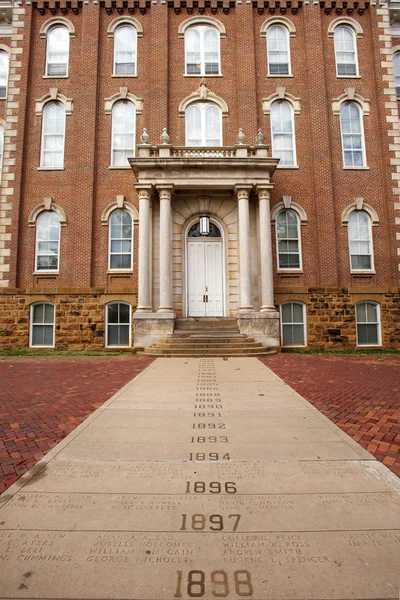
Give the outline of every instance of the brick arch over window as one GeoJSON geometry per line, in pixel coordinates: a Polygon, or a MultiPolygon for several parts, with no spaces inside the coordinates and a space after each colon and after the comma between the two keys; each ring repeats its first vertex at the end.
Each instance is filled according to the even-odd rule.
{"type": "Polygon", "coordinates": [[[58,26],[63,26],[67,28],[71,38],[75,38],[75,28],[72,22],[64,17],[55,17],[46,21],[42,26],[40,30],[40,38],[47,38],[48,33],[51,28],[58,26]]]}
{"type": "Polygon", "coordinates": [[[59,93],[58,88],[50,88],[49,93],[45,95],[41,98],[36,101],[36,106],[35,110],[37,116],[41,116],[43,114],[43,110],[46,104],[50,102],[61,102],[65,107],[65,115],[71,115],[73,111],[73,103],[72,99],[66,98],[63,94],[59,93]]]}
{"type": "Polygon", "coordinates": [[[29,227],[36,227],[36,221],[40,213],[44,211],[52,211],[56,212],[59,218],[61,227],[67,224],[65,211],[62,207],[55,203],[53,197],[45,197],[42,203],[38,204],[31,212],[28,219],[28,223],[29,227]]]}
{"type": "Polygon", "coordinates": [[[366,203],[362,197],[357,197],[354,202],[349,205],[344,209],[342,213],[341,220],[342,226],[348,226],[348,222],[350,214],[354,211],[365,211],[370,217],[372,226],[379,226],[379,218],[377,213],[373,207],[366,203]]]}
{"type": "Polygon", "coordinates": [[[328,28],[328,37],[334,37],[334,33],[337,26],[347,26],[353,29],[357,38],[362,38],[364,34],[363,30],[359,22],[353,18],[347,17],[338,17],[331,22],[328,28]]]}
{"type": "Polygon", "coordinates": [[[105,114],[111,114],[113,107],[115,103],[121,100],[127,100],[131,101],[134,105],[136,110],[136,114],[141,114],[143,111],[143,99],[138,97],[131,93],[130,94],[127,87],[121,87],[120,90],[109,98],[105,99],[105,114]]]}
{"type": "Polygon", "coordinates": [[[113,37],[116,29],[122,25],[128,25],[133,26],[136,30],[138,38],[143,37],[143,27],[141,23],[136,19],[132,17],[118,17],[112,21],[108,27],[107,32],[108,37],[113,37]]]}
{"type": "Polygon", "coordinates": [[[261,32],[261,37],[266,37],[268,28],[273,25],[280,25],[284,27],[288,30],[290,37],[296,37],[296,29],[294,25],[291,20],[283,16],[278,16],[276,17],[274,16],[269,18],[264,21],[261,27],[260,34],[261,32]]]}
{"type": "Polygon", "coordinates": [[[212,92],[208,89],[206,84],[203,79],[198,89],[183,100],[182,101],[179,106],[179,117],[185,117],[185,112],[189,105],[195,102],[202,101],[207,101],[215,104],[219,106],[222,112],[223,117],[228,117],[228,107],[227,103],[223,99],[212,92]]]}
{"type": "Polygon", "coordinates": [[[214,17],[208,16],[207,17],[199,15],[200,16],[194,16],[187,19],[180,24],[178,31],[178,38],[184,38],[185,31],[191,26],[200,25],[208,25],[216,28],[219,32],[222,39],[226,37],[226,29],[224,24],[220,21],[214,17]]]}
{"type": "Polygon", "coordinates": [[[112,212],[117,209],[126,209],[131,215],[134,225],[137,225],[139,222],[139,214],[137,208],[132,204],[125,201],[125,196],[117,196],[115,201],[109,204],[103,211],[101,218],[102,225],[107,226],[109,222],[109,218],[112,212]]]}

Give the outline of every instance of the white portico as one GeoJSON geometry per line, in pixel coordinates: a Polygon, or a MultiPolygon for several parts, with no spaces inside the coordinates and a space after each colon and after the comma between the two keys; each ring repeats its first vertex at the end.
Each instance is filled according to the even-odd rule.
{"type": "Polygon", "coordinates": [[[251,147],[243,143],[232,147],[211,148],[171,147],[168,136],[164,135],[161,145],[140,144],[138,157],[129,160],[137,180],[136,187],[139,197],[139,271],[138,304],[134,317],[135,346],[149,346],[173,332],[176,317],[237,317],[241,332],[250,335],[267,346],[279,346],[279,316],[274,306],[270,211],[271,177],[279,161],[268,157],[266,146],[261,143],[251,147]]]}

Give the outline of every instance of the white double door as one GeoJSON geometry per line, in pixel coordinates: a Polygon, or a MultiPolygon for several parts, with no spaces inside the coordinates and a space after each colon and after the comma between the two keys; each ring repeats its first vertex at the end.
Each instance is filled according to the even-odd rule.
{"type": "Polygon", "coordinates": [[[223,263],[223,245],[222,240],[202,238],[194,238],[187,241],[187,266],[188,298],[188,317],[213,317],[224,316],[224,300],[223,263]]]}

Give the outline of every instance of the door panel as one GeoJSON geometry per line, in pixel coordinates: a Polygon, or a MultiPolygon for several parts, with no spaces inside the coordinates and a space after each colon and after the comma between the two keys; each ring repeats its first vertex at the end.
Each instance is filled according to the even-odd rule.
{"type": "Polygon", "coordinates": [[[206,292],[208,299],[206,307],[206,312],[207,316],[223,316],[223,281],[222,258],[222,243],[218,241],[205,241],[205,255],[206,287],[206,292]]]}
{"type": "Polygon", "coordinates": [[[223,278],[223,245],[221,241],[215,241],[197,238],[196,240],[188,240],[187,249],[188,305],[188,316],[197,317],[216,317],[224,315],[223,278]],[[204,302],[205,296],[209,300],[204,302]]]}
{"type": "Polygon", "coordinates": [[[204,248],[204,243],[193,241],[188,241],[187,247],[188,255],[188,316],[206,316],[206,305],[203,300],[203,297],[205,293],[205,271],[204,248]]]}

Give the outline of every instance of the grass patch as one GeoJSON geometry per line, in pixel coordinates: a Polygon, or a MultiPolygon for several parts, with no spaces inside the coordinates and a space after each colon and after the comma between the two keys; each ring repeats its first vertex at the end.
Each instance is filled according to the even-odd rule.
{"type": "Polygon", "coordinates": [[[61,351],[21,349],[22,350],[0,350],[0,356],[29,356],[33,357],[40,356],[100,356],[104,357],[109,356],[126,356],[132,354],[132,349],[128,352],[114,351],[103,351],[61,351]]]}
{"type": "Polygon", "coordinates": [[[305,349],[285,348],[280,349],[283,353],[304,354],[331,355],[344,355],[342,354],[351,355],[400,355],[400,349],[333,349],[329,350],[319,349],[305,349]]]}

